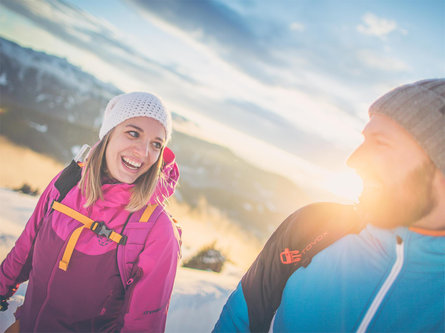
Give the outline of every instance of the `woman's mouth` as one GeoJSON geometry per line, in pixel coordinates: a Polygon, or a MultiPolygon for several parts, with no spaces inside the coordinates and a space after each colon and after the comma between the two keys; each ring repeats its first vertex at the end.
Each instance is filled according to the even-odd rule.
{"type": "Polygon", "coordinates": [[[127,157],[122,157],[121,159],[125,167],[129,168],[128,169],[136,171],[137,170],[142,166],[142,163],[136,160],[131,159],[127,157]]]}

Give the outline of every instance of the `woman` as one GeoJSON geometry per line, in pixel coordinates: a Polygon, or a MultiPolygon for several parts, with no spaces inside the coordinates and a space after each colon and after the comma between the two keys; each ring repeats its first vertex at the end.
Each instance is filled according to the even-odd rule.
{"type": "Polygon", "coordinates": [[[53,179],[40,198],[36,208],[17,242],[0,267],[0,296],[5,301],[14,293],[18,284],[29,279],[24,305],[15,313],[21,331],[120,331],[157,332],[164,331],[167,312],[180,252],[180,232],[161,205],[164,199],[172,194],[179,175],[173,154],[166,146],[171,134],[171,116],[157,96],[138,92],[115,96],[107,105],[99,135],[100,141],[93,147],[81,172],[80,181],[62,198],[60,188],[61,173],[53,179]]]}

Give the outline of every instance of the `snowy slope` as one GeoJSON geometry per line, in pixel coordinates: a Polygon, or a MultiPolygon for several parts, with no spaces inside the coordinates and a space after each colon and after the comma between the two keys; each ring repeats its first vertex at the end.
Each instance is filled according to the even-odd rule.
{"type": "MultiPolygon", "coordinates": [[[[235,268],[228,267],[223,274],[195,270],[179,267],[167,321],[166,332],[182,332],[189,333],[210,332],[214,325],[227,298],[240,279],[239,271],[235,268]]],[[[21,231],[32,212],[38,199],[2,188],[0,188],[0,200],[2,204],[0,212],[0,260],[3,260],[21,231]]],[[[26,282],[20,288],[10,301],[10,308],[5,312],[0,312],[0,333],[4,331],[14,320],[13,313],[18,305],[22,304],[26,290],[26,282]]]]}

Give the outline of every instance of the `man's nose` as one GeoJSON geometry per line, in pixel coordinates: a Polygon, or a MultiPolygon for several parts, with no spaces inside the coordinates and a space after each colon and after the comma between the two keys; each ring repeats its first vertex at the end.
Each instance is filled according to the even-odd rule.
{"type": "Polygon", "coordinates": [[[365,147],[364,149],[364,144],[361,144],[361,145],[357,147],[347,159],[346,161],[346,165],[351,168],[356,170],[361,168],[364,162],[364,153],[365,147]]]}

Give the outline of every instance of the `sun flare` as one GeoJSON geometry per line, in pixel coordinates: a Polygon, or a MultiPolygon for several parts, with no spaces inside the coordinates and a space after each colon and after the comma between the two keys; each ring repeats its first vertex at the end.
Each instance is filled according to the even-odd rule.
{"type": "Polygon", "coordinates": [[[363,184],[361,179],[355,172],[351,170],[351,171],[332,173],[326,180],[325,186],[327,190],[337,196],[341,199],[349,203],[357,202],[359,196],[363,189],[363,184]]]}

